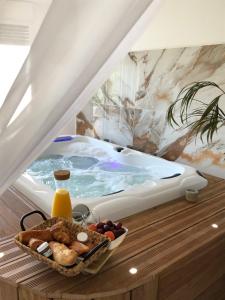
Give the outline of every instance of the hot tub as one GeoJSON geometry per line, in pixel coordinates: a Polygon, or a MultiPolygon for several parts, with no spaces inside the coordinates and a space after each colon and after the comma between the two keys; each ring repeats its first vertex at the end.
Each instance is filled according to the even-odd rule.
{"type": "Polygon", "coordinates": [[[207,180],[197,171],[194,168],[174,162],[170,162],[160,158],[96,139],[84,136],[63,136],[56,139],[44,153],[36,160],[32,164],[22,176],[15,183],[16,187],[47,213],[50,214],[54,190],[53,170],[58,169],[70,169],[71,173],[71,185],[72,205],[75,212],[82,211],[88,217],[88,221],[96,221],[97,218],[104,219],[106,218],[114,220],[120,219],[161,204],[184,195],[186,189],[192,189],[199,190],[207,185],[207,180]]]}

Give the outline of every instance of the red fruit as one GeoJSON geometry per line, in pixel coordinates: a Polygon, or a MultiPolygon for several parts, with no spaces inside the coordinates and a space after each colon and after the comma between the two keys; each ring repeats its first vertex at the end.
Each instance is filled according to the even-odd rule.
{"type": "Polygon", "coordinates": [[[95,224],[90,224],[89,226],[88,224],[88,229],[92,231],[95,231],[96,233],[97,229],[97,225],[95,224]]]}
{"type": "Polygon", "coordinates": [[[108,231],[103,234],[106,236],[111,240],[115,240],[115,236],[113,232],[112,231],[108,231]]]}

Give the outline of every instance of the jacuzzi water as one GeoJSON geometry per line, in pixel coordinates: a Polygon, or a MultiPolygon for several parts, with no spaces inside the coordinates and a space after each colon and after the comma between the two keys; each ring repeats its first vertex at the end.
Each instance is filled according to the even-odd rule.
{"type": "MultiPolygon", "coordinates": [[[[99,158],[88,156],[80,156],[82,153],[76,153],[76,156],[50,155],[41,158],[33,162],[31,166],[27,169],[27,173],[44,184],[48,185],[55,191],[55,183],[53,175],[54,170],[63,169],[70,170],[71,174],[69,182],[69,187],[72,197],[77,198],[87,198],[101,196],[117,192],[123,190],[127,190],[131,186],[144,183],[149,180],[155,180],[159,179],[159,174],[148,169],[135,167],[130,165],[123,164],[114,160],[103,160],[99,158]]],[[[90,156],[93,152],[97,152],[98,148],[90,147],[90,156]]],[[[81,149],[82,142],[76,146],[81,149]]]]}
{"type": "Polygon", "coordinates": [[[154,156],[145,154],[126,148],[122,148],[117,145],[87,137],[79,136],[72,136],[68,139],[52,143],[42,155],[35,161],[31,165],[21,177],[16,181],[15,186],[23,193],[32,200],[34,204],[50,215],[55,186],[53,175],[53,171],[57,169],[69,169],[71,172],[70,189],[72,205],[75,212],[82,210],[91,212],[88,217],[89,221],[95,221],[96,217],[103,219],[108,218],[114,220],[123,218],[169,201],[184,195],[186,189],[200,189],[207,185],[207,180],[198,174],[194,168],[174,162],[170,162],[154,156]]]}

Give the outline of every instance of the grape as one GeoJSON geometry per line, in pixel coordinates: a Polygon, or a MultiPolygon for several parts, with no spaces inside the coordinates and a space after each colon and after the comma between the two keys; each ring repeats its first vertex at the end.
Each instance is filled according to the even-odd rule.
{"type": "Polygon", "coordinates": [[[110,220],[108,220],[106,224],[110,226],[111,227],[115,226],[114,225],[112,221],[110,220]]]}
{"type": "Polygon", "coordinates": [[[114,228],[113,232],[115,236],[115,238],[119,237],[120,234],[119,234],[118,230],[115,230],[114,228]]]}
{"type": "Polygon", "coordinates": [[[113,232],[113,233],[115,237],[116,238],[120,236],[125,233],[125,229],[122,227],[122,223],[118,222],[119,223],[114,223],[110,220],[105,220],[104,222],[102,221],[98,223],[97,222],[96,228],[97,226],[97,232],[101,234],[105,234],[104,233],[109,231],[113,232]]]}
{"type": "Polygon", "coordinates": [[[110,231],[111,229],[111,227],[107,224],[106,223],[103,227],[104,231],[107,232],[105,231],[110,231]]]}
{"type": "Polygon", "coordinates": [[[105,224],[103,222],[99,222],[97,225],[97,228],[103,228],[105,224]]]}
{"type": "Polygon", "coordinates": [[[116,230],[116,233],[117,237],[120,236],[125,233],[125,229],[123,228],[119,228],[121,229],[116,230]]]}
{"type": "Polygon", "coordinates": [[[121,229],[122,227],[122,223],[118,223],[115,225],[115,229],[121,229]]]}

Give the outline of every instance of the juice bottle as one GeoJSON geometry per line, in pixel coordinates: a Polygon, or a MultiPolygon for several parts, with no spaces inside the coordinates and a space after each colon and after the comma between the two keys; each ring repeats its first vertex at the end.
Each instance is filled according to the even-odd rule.
{"type": "Polygon", "coordinates": [[[72,221],[72,208],[70,196],[69,191],[69,184],[68,186],[70,175],[70,171],[66,170],[56,170],[58,171],[54,171],[54,176],[56,185],[56,189],[53,200],[51,215],[51,217],[62,217],[70,221],[72,221]]]}

